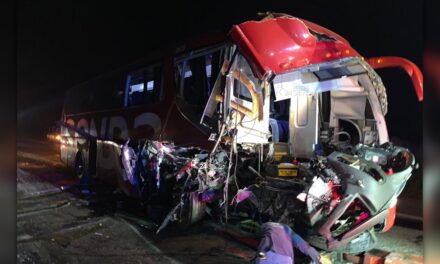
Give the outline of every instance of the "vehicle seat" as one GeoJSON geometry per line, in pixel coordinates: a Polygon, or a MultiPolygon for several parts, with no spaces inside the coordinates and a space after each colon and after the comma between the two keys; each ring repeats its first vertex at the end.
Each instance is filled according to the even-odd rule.
{"type": "Polygon", "coordinates": [[[269,118],[269,125],[272,132],[272,142],[276,143],[281,142],[288,142],[289,134],[289,122],[286,120],[278,120],[273,118],[269,118]]]}

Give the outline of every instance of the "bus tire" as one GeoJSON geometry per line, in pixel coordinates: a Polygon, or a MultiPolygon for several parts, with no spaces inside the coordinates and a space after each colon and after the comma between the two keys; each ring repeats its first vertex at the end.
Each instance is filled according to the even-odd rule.
{"type": "Polygon", "coordinates": [[[76,177],[81,180],[83,178],[85,170],[86,170],[85,165],[85,161],[84,161],[82,153],[79,151],[78,151],[75,157],[75,164],[74,169],[76,177]]]}
{"type": "Polygon", "coordinates": [[[82,153],[78,152],[75,159],[75,173],[79,181],[80,188],[81,188],[83,193],[90,193],[90,189],[92,184],[91,172],[90,167],[90,163],[86,163],[86,161],[83,157],[82,153]]]}

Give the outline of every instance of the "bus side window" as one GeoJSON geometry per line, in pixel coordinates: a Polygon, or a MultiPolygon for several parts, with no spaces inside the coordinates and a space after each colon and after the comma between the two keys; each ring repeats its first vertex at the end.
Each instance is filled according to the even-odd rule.
{"type": "Polygon", "coordinates": [[[178,60],[175,65],[176,82],[179,96],[185,100],[188,104],[193,105],[204,106],[208,99],[220,69],[220,65],[222,62],[223,50],[217,49],[210,52],[209,51],[199,55],[192,55],[191,53],[178,60]]]}
{"type": "Polygon", "coordinates": [[[162,65],[156,64],[157,65],[148,66],[139,70],[132,72],[127,76],[126,99],[125,106],[132,106],[146,104],[151,104],[159,102],[161,97],[162,75],[162,65]]]}
{"type": "Polygon", "coordinates": [[[123,107],[124,79],[124,75],[120,73],[115,73],[102,78],[98,79],[94,82],[94,85],[89,87],[89,93],[91,93],[91,103],[90,107],[91,111],[96,111],[114,109],[123,107]]]}

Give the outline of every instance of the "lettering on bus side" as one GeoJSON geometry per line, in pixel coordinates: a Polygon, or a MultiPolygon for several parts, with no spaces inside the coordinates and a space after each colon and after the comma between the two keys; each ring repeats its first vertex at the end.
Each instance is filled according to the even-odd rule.
{"type": "MultiPolygon", "coordinates": [[[[129,136],[129,124],[134,130],[148,127],[151,132],[145,134],[145,138],[156,138],[159,136],[162,126],[161,118],[155,113],[148,112],[137,115],[131,122],[127,122],[126,118],[120,115],[108,117],[103,117],[99,120],[95,121],[96,118],[81,118],[75,123],[74,119],[69,119],[65,122],[80,129],[81,129],[85,132],[102,140],[107,140],[119,143],[126,141],[129,136]]],[[[114,165],[119,155],[115,155],[116,147],[115,145],[103,143],[105,144],[98,144],[97,155],[97,163],[100,168],[110,170],[115,168],[114,165]]],[[[75,156],[77,151],[88,151],[87,146],[87,139],[81,137],[78,133],[66,128],[64,132],[64,135],[71,137],[71,151],[76,153],[68,153],[75,156]]],[[[144,132],[144,130],[139,131],[144,132]]]]}

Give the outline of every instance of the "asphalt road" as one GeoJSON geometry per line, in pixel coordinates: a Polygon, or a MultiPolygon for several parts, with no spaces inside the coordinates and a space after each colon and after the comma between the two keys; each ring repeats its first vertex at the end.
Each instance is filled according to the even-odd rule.
{"type": "MultiPolygon", "coordinates": [[[[20,140],[17,145],[17,263],[24,263],[193,263],[247,263],[254,255],[254,250],[218,234],[206,220],[185,230],[170,229],[162,234],[155,236],[156,224],[146,219],[139,211],[136,204],[129,201],[114,199],[111,191],[100,190],[100,196],[93,193],[84,195],[77,186],[78,182],[71,171],[65,168],[59,160],[59,156],[56,146],[49,143],[30,140],[20,140]]],[[[423,255],[423,238],[421,230],[396,226],[389,232],[378,236],[377,248],[417,255],[423,255]]]]}

